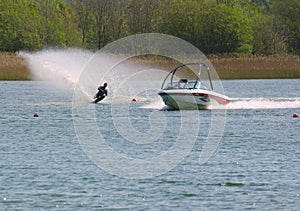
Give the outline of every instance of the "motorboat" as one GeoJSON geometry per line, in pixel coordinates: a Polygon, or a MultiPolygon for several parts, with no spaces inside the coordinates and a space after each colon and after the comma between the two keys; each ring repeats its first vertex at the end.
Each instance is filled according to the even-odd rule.
{"type": "Polygon", "coordinates": [[[172,109],[208,109],[211,105],[215,104],[220,105],[227,105],[230,101],[228,97],[222,94],[213,91],[213,86],[209,66],[203,63],[194,62],[196,63],[192,63],[182,64],[176,67],[169,72],[163,82],[159,94],[166,105],[172,109]],[[177,76],[181,71],[185,73],[190,70],[190,74],[181,74],[186,75],[191,79],[181,78],[177,76]],[[206,83],[202,82],[200,78],[204,71],[206,74],[206,83]]]}

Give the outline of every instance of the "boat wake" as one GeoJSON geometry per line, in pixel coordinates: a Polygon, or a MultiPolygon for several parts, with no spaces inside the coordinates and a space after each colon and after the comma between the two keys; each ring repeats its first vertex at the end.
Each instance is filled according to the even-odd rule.
{"type": "Polygon", "coordinates": [[[232,98],[230,103],[225,106],[224,108],[229,110],[242,109],[274,109],[295,108],[300,108],[300,98],[232,98]]]}
{"type": "MultiPolygon", "coordinates": [[[[235,110],[259,109],[277,109],[296,108],[300,108],[300,98],[230,98],[231,102],[226,105],[213,105],[207,109],[210,110],[216,110],[220,109],[235,110]]],[[[141,108],[148,109],[152,109],[167,110],[164,104],[161,100],[158,100],[150,102],[147,104],[142,106],[141,108]]]]}
{"type": "Polygon", "coordinates": [[[165,106],[164,102],[161,99],[157,99],[159,100],[152,101],[142,106],[141,107],[141,108],[146,109],[150,109],[161,110],[165,110],[163,109],[167,107],[165,106]]]}

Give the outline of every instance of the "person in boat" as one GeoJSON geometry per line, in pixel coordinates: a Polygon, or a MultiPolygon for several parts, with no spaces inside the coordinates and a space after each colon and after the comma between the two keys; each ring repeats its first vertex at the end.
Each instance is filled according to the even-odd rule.
{"type": "Polygon", "coordinates": [[[107,91],[106,86],[107,88],[107,84],[106,82],[102,85],[104,86],[99,86],[98,89],[98,91],[96,95],[95,94],[96,101],[95,99],[95,103],[97,103],[102,100],[107,96],[107,91]]]}

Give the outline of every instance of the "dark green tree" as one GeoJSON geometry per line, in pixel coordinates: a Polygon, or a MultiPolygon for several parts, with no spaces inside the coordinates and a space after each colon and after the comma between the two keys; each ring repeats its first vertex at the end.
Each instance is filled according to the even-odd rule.
{"type": "Polygon", "coordinates": [[[21,50],[32,50],[41,48],[42,46],[37,28],[38,28],[38,24],[35,20],[41,18],[36,9],[36,5],[34,1],[28,0],[13,0],[15,1],[7,0],[1,0],[0,3],[0,51],[9,51],[13,52],[21,50]]]}
{"type": "Polygon", "coordinates": [[[300,1],[298,0],[291,0],[287,1],[281,0],[277,0],[273,3],[272,12],[272,13],[274,17],[274,30],[276,34],[276,37],[279,42],[284,42],[287,44],[288,52],[293,53],[300,54],[300,1]]]}
{"type": "Polygon", "coordinates": [[[37,6],[40,13],[42,17],[38,21],[40,26],[39,29],[41,40],[43,46],[59,47],[76,46],[80,46],[80,36],[78,26],[75,22],[73,16],[72,12],[71,12],[68,4],[62,0],[37,0],[37,6]]]}
{"type": "Polygon", "coordinates": [[[204,20],[206,20],[206,23],[204,27],[203,43],[205,52],[210,53],[237,53],[248,54],[252,53],[253,47],[252,43],[253,37],[253,33],[250,20],[239,8],[235,7],[230,7],[224,4],[219,4],[211,8],[205,13],[204,20]]]}

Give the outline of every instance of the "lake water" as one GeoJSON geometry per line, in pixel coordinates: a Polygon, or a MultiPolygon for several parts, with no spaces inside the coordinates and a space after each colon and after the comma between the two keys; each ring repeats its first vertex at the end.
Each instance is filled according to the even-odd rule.
{"type": "MultiPolygon", "coordinates": [[[[247,209],[262,210],[300,210],[300,118],[293,118],[293,113],[300,113],[300,80],[237,80],[223,82],[226,95],[236,100],[227,106],[226,123],[221,141],[212,157],[203,166],[199,162],[199,157],[210,128],[212,111],[199,111],[200,121],[196,136],[193,136],[192,124],[187,128],[182,125],[190,120],[199,118],[189,111],[163,111],[159,109],[161,103],[142,101],[129,104],[128,113],[115,111],[113,120],[111,111],[126,105],[123,101],[112,103],[108,100],[97,106],[89,104],[96,117],[95,122],[107,144],[115,151],[127,158],[145,159],[158,156],[171,149],[180,134],[192,147],[181,161],[176,162],[174,168],[145,179],[122,177],[122,172],[134,170],[134,166],[118,168],[118,164],[111,164],[112,171],[103,168],[102,163],[91,162],[91,154],[86,154],[78,132],[85,133],[74,129],[74,119],[82,117],[74,116],[73,89],[59,88],[47,82],[30,81],[26,82],[0,82],[0,132],[1,136],[0,149],[0,210],[224,210],[243,210],[247,209]],[[137,134],[141,135],[140,140],[150,141],[146,143],[135,143],[125,138],[126,134],[120,134],[117,123],[129,118],[131,124],[123,126],[136,128],[137,134]],[[151,129],[152,125],[159,126],[163,124],[156,131],[151,129]],[[33,117],[34,112],[40,114],[38,118],[33,117]],[[194,138],[196,143],[188,141],[194,138]],[[142,133],[148,134],[144,139],[142,133]],[[161,135],[155,137],[156,132],[161,135]],[[181,116],[187,116],[186,120],[181,116]]],[[[141,168],[147,173],[153,169],[144,164],[141,168]]],[[[88,142],[93,145],[93,134],[88,142]]],[[[87,136],[90,132],[88,126],[85,131],[87,136]]],[[[163,161],[156,163],[164,168],[163,161]]]]}

